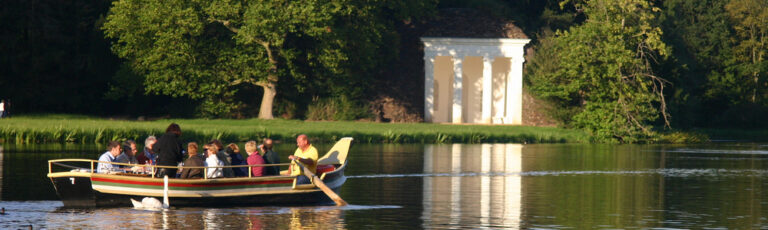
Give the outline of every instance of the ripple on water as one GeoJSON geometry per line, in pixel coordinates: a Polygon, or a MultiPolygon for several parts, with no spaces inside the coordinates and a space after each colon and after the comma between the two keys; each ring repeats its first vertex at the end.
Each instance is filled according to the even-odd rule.
{"type": "Polygon", "coordinates": [[[682,148],[678,148],[680,149],[664,150],[664,152],[683,153],[692,153],[715,154],[739,154],[760,155],[768,155],[768,150],[749,150],[717,149],[700,149],[682,148]]]}
{"type": "Polygon", "coordinates": [[[364,175],[348,176],[349,179],[372,178],[392,178],[415,177],[494,177],[517,176],[527,177],[544,176],[561,176],[584,175],[625,175],[654,174],[661,175],[665,177],[733,177],[737,176],[740,177],[744,176],[749,177],[756,176],[760,177],[764,176],[768,176],[768,170],[748,169],[713,169],[679,168],[665,168],[662,169],[628,170],[606,171],[595,170],[573,171],[536,171],[514,172],[497,172],[477,173],[473,172],[455,173],[428,173],[406,174],[382,174],[364,175]]]}

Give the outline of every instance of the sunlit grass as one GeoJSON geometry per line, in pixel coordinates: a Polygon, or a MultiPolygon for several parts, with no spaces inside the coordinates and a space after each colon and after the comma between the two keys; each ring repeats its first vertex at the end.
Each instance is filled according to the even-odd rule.
{"type": "Polygon", "coordinates": [[[466,125],[434,124],[428,123],[384,123],[341,121],[327,122],[274,119],[274,120],[247,119],[243,120],[217,119],[173,119],[149,121],[112,120],[87,116],[60,114],[20,116],[0,120],[0,142],[23,143],[73,142],[80,143],[102,143],[112,140],[121,140],[128,139],[141,140],[149,135],[161,135],[167,126],[173,121],[181,126],[183,133],[182,139],[188,140],[205,141],[215,138],[227,141],[238,141],[253,140],[269,137],[276,139],[290,139],[300,134],[307,134],[316,141],[331,142],[345,136],[350,136],[363,143],[490,143],[495,142],[542,143],[589,142],[589,136],[580,131],[549,127],[466,125]]]}

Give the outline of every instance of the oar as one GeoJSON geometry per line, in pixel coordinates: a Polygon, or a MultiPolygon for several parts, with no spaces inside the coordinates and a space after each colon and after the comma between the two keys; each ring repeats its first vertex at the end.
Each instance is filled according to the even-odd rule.
{"type": "Polygon", "coordinates": [[[310,177],[314,184],[319,188],[330,198],[336,203],[336,206],[344,206],[348,205],[347,202],[346,202],[331,189],[324,184],[321,179],[309,170],[305,165],[300,162],[296,160],[293,160],[304,169],[304,175],[310,177]]]}

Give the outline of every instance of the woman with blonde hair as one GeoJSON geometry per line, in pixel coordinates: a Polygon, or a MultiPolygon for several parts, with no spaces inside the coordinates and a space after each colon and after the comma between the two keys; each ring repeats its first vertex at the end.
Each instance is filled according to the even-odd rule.
{"type": "MultiPolygon", "coordinates": [[[[245,144],[246,152],[248,155],[247,161],[248,165],[258,165],[265,164],[263,157],[258,153],[257,149],[256,142],[251,140],[252,141],[249,141],[245,144]]],[[[257,166],[253,166],[251,169],[251,175],[255,177],[262,176],[263,176],[263,171],[264,167],[257,166]]]]}

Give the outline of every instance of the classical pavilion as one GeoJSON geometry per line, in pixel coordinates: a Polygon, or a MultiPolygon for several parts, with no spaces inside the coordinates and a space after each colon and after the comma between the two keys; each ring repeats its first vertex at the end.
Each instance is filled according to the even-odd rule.
{"type": "Polygon", "coordinates": [[[530,40],[522,31],[511,22],[495,19],[485,15],[479,15],[475,12],[465,12],[458,10],[443,15],[421,38],[424,48],[424,122],[443,123],[468,123],[521,125],[523,109],[523,79],[524,47],[530,40]]]}

